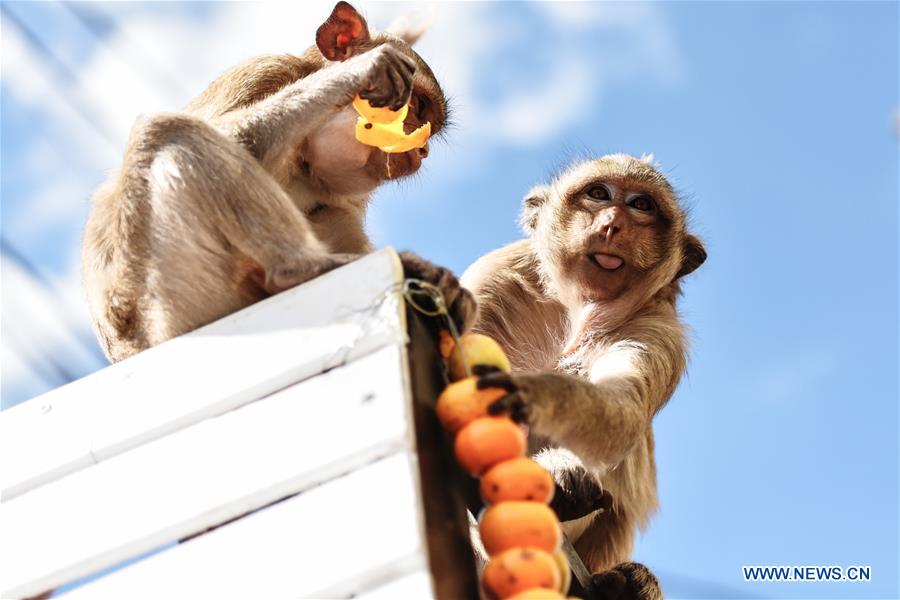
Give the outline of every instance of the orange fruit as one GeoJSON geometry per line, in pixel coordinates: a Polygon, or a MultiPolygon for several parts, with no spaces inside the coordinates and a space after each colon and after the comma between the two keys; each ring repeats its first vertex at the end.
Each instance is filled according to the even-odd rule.
{"type": "Polygon", "coordinates": [[[508,418],[503,416],[488,416],[475,419],[459,430],[454,443],[455,454],[461,466],[468,472],[474,475],[479,475],[487,469],[500,462],[523,455],[526,448],[526,437],[521,428],[508,418]]]}
{"type": "Polygon", "coordinates": [[[480,530],[482,542],[488,554],[492,556],[514,547],[523,546],[535,547],[549,553],[555,552],[560,548],[562,534],[558,519],[552,509],[543,503],[524,501],[507,501],[492,506],[486,509],[481,517],[480,530]]]}
{"type": "MultiPolygon", "coordinates": [[[[549,503],[552,499],[555,489],[555,485],[551,475],[542,467],[534,461],[525,457],[519,457],[496,464],[482,475],[480,487],[482,497],[489,504],[495,504],[504,501],[516,500],[549,503]]],[[[489,388],[482,391],[492,390],[489,388]]]]}
{"type": "Polygon", "coordinates": [[[437,401],[436,409],[437,415],[444,428],[451,432],[455,433],[472,421],[478,418],[487,416],[487,408],[494,402],[507,394],[505,390],[498,388],[487,388],[479,391],[476,386],[477,377],[471,377],[450,384],[441,394],[437,401]]]}
{"type": "Polygon", "coordinates": [[[519,547],[510,549],[491,558],[484,570],[482,580],[484,587],[499,598],[504,599],[532,588],[545,588],[553,590],[560,585],[560,577],[556,563],[550,554],[539,549],[528,547],[519,547]]]}
{"type": "Polygon", "coordinates": [[[445,330],[441,330],[439,333],[439,350],[441,355],[445,360],[449,358],[455,346],[455,341],[449,331],[445,330]]]}
{"type": "Polygon", "coordinates": [[[557,564],[561,577],[561,582],[558,588],[559,591],[564,594],[568,591],[571,584],[572,575],[570,566],[564,552],[560,549],[552,555],[557,564]]]}
{"type": "Polygon", "coordinates": [[[546,588],[532,588],[508,597],[507,600],[558,600],[560,599],[565,600],[565,596],[555,590],[546,588]]]}
{"type": "Polygon", "coordinates": [[[455,381],[462,379],[468,376],[465,365],[468,364],[471,369],[476,366],[489,366],[496,367],[506,372],[510,372],[511,368],[509,361],[499,344],[490,337],[479,334],[467,334],[460,337],[459,343],[455,345],[448,361],[448,367],[450,378],[455,381]]]}

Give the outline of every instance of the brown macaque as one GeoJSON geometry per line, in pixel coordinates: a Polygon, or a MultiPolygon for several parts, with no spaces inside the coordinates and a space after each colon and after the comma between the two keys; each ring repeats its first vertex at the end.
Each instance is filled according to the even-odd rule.
{"type": "Polygon", "coordinates": [[[658,582],[644,566],[629,562],[636,532],[647,525],[658,504],[652,418],[671,397],[685,368],[687,357],[685,333],[675,308],[683,277],[698,268],[707,257],[701,240],[687,231],[685,213],[673,189],[649,158],[611,155],[573,165],[547,185],[534,188],[525,198],[521,221],[528,238],[485,255],[468,269],[461,280],[478,300],[478,315],[473,329],[499,341],[512,363],[512,374],[492,373],[480,377],[479,387],[503,387],[510,393],[491,407],[492,412],[509,411],[513,417],[529,425],[531,451],[556,479],[562,507],[587,516],[564,523],[564,529],[606,598],[661,598],[658,582]],[[608,510],[590,512],[593,502],[599,509],[605,491],[613,497],[608,510]]]}
{"type": "MultiPolygon", "coordinates": [[[[294,286],[373,250],[363,226],[369,196],[383,181],[415,174],[428,152],[428,147],[390,155],[355,140],[356,113],[350,104],[357,93],[376,107],[410,107],[404,126],[407,132],[430,120],[433,133],[439,133],[447,120],[446,98],[430,68],[398,34],[370,32],[363,17],[348,3],[340,1],[316,33],[316,44],[302,55],[259,56],[231,69],[215,81],[181,113],[161,114],[139,120],[131,133],[121,169],[95,193],[83,243],[83,279],[94,327],[109,358],[115,362],[294,286]]],[[[410,254],[402,255],[407,276],[424,278],[440,286],[458,323],[463,327],[474,309],[471,297],[448,272],[410,254]]]]}

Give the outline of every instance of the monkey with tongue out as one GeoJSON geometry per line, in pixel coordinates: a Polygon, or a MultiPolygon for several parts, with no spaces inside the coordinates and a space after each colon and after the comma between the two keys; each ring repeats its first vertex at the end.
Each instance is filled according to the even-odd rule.
{"type": "Polygon", "coordinates": [[[462,283],[477,296],[478,314],[473,330],[498,340],[512,364],[512,374],[497,372],[482,376],[477,386],[506,388],[508,394],[491,407],[492,412],[506,411],[529,426],[529,443],[536,459],[553,474],[559,490],[554,502],[563,520],[600,506],[606,490],[613,498],[613,507],[564,523],[565,531],[606,597],[651,599],[662,596],[656,579],[644,566],[629,562],[637,529],[645,527],[658,506],[652,418],[672,396],[688,361],[685,333],[675,308],[683,277],[698,268],[707,257],[701,240],[687,231],[685,213],[671,185],[648,158],[612,155],[574,164],[547,185],[536,187],[525,197],[521,220],[527,238],[485,255],[464,272],[462,283]]]}

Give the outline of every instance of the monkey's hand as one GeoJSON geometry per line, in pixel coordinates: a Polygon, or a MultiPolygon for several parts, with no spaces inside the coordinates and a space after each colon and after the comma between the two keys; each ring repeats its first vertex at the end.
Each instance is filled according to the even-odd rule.
{"type": "MultiPolygon", "coordinates": [[[[450,316],[461,333],[468,331],[474,321],[476,310],[476,303],[473,295],[466,289],[460,286],[458,279],[447,269],[438,266],[410,252],[401,252],[400,256],[404,269],[405,277],[423,280],[435,286],[442,294],[450,316]]],[[[425,297],[421,300],[416,300],[429,310],[436,308],[425,297]]]]}
{"type": "Polygon", "coordinates": [[[580,464],[557,465],[553,464],[547,465],[542,462],[539,455],[536,460],[549,471],[554,479],[556,486],[555,492],[550,505],[561,521],[575,520],[588,515],[600,509],[607,510],[612,506],[613,499],[609,492],[601,488],[597,480],[580,464]]]}
{"type": "Polygon", "coordinates": [[[416,68],[415,62],[391,44],[385,44],[367,52],[364,56],[371,56],[371,61],[364,89],[359,91],[359,97],[368,100],[370,105],[377,108],[388,106],[394,111],[399,110],[409,102],[412,94],[412,81],[416,68]]]}
{"type": "Polygon", "coordinates": [[[477,389],[496,388],[507,390],[507,394],[488,406],[488,413],[492,415],[506,414],[516,422],[522,424],[529,424],[531,417],[532,405],[527,383],[524,376],[511,374],[500,370],[496,370],[481,376],[476,383],[477,389]]]}
{"type": "Polygon", "coordinates": [[[656,576],[643,564],[632,562],[619,564],[607,571],[592,575],[592,582],[595,589],[596,597],[605,600],[663,600],[664,596],[656,576]]]}

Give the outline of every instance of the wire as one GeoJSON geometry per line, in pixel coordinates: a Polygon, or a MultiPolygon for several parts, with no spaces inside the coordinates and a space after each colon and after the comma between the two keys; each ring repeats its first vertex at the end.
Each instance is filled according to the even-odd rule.
{"type": "MultiPolygon", "coordinates": [[[[43,288],[51,298],[56,298],[57,285],[48,278],[14,245],[4,236],[0,235],[0,252],[15,263],[37,284],[43,288]]],[[[92,338],[88,340],[77,328],[68,327],[68,329],[80,346],[101,365],[106,364],[106,359],[92,338]]],[[[68,374],[67,369],[61,367],[61,371],[68,374]]],[[[42,356],[48,354],[41,351],[42,356]]],[[[66,382],[73,380],[69,378],[66,382]]]]}
{"type": "MultiPolygon", "coordinates": [[[[50,65],[57,77],[64,80],[70,85],[75,83],[79,80],[78,75],[59,59],[33,30],[7,7],[6,3],[0,3],[0,12],[22,35],[31,47],[41,55],[45,64],[50,65]]],[[[72,94],[68,86],[58,86],[62,92],[61,96],[95,131],[101,137],[118,153],[121,145],[116,135],[79,100],[72,94]]]]}
{"type": "MultiPolygon", "coordinates": [[[[71,2],[58,2],[66,10],[102,45],[109,48],[106,32],[118,28],[119,38],[123,40],[131,51],[130,55],[138,60],[140,72],[144,74],[151,74],[159,86],[165,89],[175,90],[178,95],[185,98],[189,97],[190,92],[178,77],[148,53],[138,40],[128,33],[128,30],[117,26],[115,19],[107,15],[95,5],[87,6],[71,2]]],[[[109,54],[126,63],[130,62],[122,54],[109,50],[109,54]]]]}

